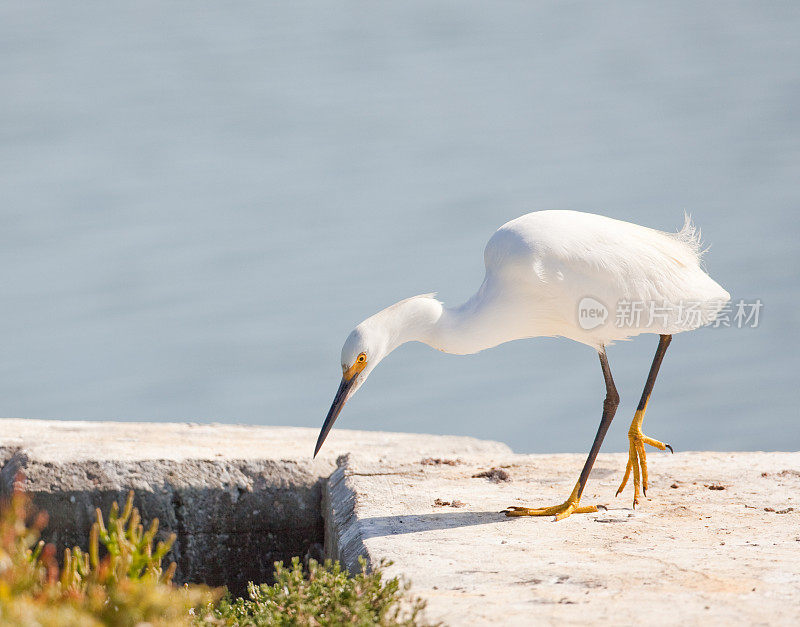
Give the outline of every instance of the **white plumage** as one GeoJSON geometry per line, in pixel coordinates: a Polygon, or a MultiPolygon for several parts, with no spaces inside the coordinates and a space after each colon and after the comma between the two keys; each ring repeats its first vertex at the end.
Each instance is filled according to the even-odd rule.
{"type": "MultiPolygon", "coordinates": [[[[607,403],[617,397],[604,349],[611,343],[644,333],[658,334],[661,339],[638,415],[639,425],[656,375],[671,335],[710,323],[729,299],[729,294],[702,270],[700,237],[688,217],[679,233],[667,233],[598,215],[571,211],[541,211],[524,215],[501,226],[489,240],[484,250],[485,277],[478,291],[463,305],[449,309],[430,293],[402,300],[365,320],[352,331],[342,349],[343,380],[317,442],[317,452],[347,399],[362,385],[374,367],[400,344],[417,340],[447,353],[470,354],[516,339],[544,336],[562,336],[595,348],[600,356],[607,388],[607,403]]],[[[647,482],[642,441],[662,449],[667,445],[634,433],[628,472],[635,462],[636,503],[638,496],[640,464],[645,491],[647,482]]],[[[574,512],[601,440],[613,415],[604,408],[603,423],[568,513],[574,512]]]]}
{"type": "Polygon", "coordinates": [[[369,358],[367,368],[361,373],[359,385],[383,357],[406,341],[420,341],[447,353],[470,354],[516,339],[558,335],[598,348],[642,333],[671,334],[708,324],[729,299],[729,294],[700,268],[700,241],[688,217],[679,233],[667,233],[598,215],[571,211],[541,211],[524,215],[501,226],[488,241],[484,253],[486,273],[478,292],[463,305],[448,309],[430,293],[402,300],[362,322],[350,335],[342,352],[342,366],[348,366],[364,350],[369,358]],[[592,329],[584,329],[579,322],[579,303],[588,296],[605,306],[609,313],[606,323],[592,329]],[[615,313],[619,303],[640,303],[639,324],[617,325],[615,313]],[[690,315],[687,326],[679,320],[687,306],[697,307],[701,315],[690,315]],[[650,306],[659,312],[650,324],[650,306]]]}
{"type": "Polygon", "coordinates": [[[681,232],[671,234],[598,215],[571,211],[543,211],[528,214],[504,224],[490,239],[485,250],[486,278],[475,298],[477,309],[505,310],[515,331],[501,340],[506,341],[515,337],[563,336],[596,348],[642,333],[671,334],[701,326],[711,321],[729,298],[729,294],[700,268],[701,249],[698,234],[687,217],[681,232]],[[588,296],[608,307],[610,316],[606,323],[588,331],[578,323],[578,304],[588,296]],[[622,302],[639,303],[648,315],[640,316],[639,324],[617,325],[613,314],[622,302]],[[691,315],[684,325],[685,311],[690,304],[698,307],[700,315],[691,315]],[[649,312],[651,302],[659,314],[651,322],[649,312]]]}

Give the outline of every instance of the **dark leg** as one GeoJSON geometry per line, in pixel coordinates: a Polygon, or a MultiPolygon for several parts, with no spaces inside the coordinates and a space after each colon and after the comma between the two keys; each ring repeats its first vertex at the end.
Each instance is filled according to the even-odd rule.
{"type": "Polygon", "coordinates": [[[618,490],[617,495],[623,490],[632,471],[634,476],[634,508],[639,502],[639,492],[641,487],[645,496],[648,485],[648,472],[644,444],[650,445],[661,450],[672,449],[670,445],[648,437],[642,433],[642,424],[646,409],[662,362],[667,349],[671,341],[671,335],[661,335],[656,353],[653,360],[643,392],[629,430],[629,458],[624,477],[618,490]]]}
{"type": "Polygon", "coordinates": [[[600,360],[606,387],[606,395],[603,405],[603,411],[600,424],[590,451],[578,480],[570,496],[565,503],[553,507],[535,508],[529,508],[513,506],[503,511],[508,516],[528,516],[555,515],[558,521],[574,513],[586,513],[599,511],[597,506],[588,506],[580,507],[579,502],[596,458],[609,427],[612,421],[619,403],[619,396],[614,384],[606,354],[604,349],[599,352],[600,360]]]}
{"type": "Polygon", "coordinates": [[[619,397],[612,376],[604,348],[599,354],[602,369],[606,387],[606,396],[603,403],[603,411],[600,424],[592,446],[578,481],[579,489],[578,494],[578,498],[580,498],[589,476],[595,460],[607,432],[613,419],[619,403],[619,397]]]}

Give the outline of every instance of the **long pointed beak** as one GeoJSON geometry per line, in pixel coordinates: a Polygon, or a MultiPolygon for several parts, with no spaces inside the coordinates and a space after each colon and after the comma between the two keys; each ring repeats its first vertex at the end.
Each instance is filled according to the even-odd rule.
{"type": "Polygon", "coordinates": [[[314,457],[316,457],[333,425],[340,413],[346,401],[349,392],[356,380],[357,376],[352,376],[349,380],[342,378],[341,382],[329,411],[321,429],[316,445],[314,453],[314,457]]]}

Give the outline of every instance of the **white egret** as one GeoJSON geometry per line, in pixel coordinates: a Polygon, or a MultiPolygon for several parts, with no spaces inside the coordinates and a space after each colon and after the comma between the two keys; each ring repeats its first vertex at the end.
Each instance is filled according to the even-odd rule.
{"type": "Polygon", "coordinates": [[[350,334],[341,350],[342,380],[319,436],[315,451],[315,457],[344,405],[382,359],[403,343],[417,340],[447,353],[470,354],[516,339],[558,335],[587,345],[598,351],[606,388],[601,423],[578,481],[564,504],[534,508],[511,506],[504,512],[510,516],[555,515],[558,520],[573,514],[597,511],[597,506],[580,506],[580,499],[604,437],[620,402],[606,356],[606,346],[642,333],[659,334],[660,340],[629,433],[629,458],[618,495],[634,473],[634,506],[639,503],[640,487],[646,493],[648,482],[645,444],[664,450],[668,445],[643,435],[642,421],[658,370],[673,334],[697,328],[714,320],[730,295],[701,269],[700,237],[687,215],[683,228],[678,233],[667,233],[598,215],[571,211],[544,211],[531,213],[504,224],[490,239],[484,251],[485,277],[477,293],[461,306],[448,309],[430,293],[403,300],[362,321],[350,334]]]}

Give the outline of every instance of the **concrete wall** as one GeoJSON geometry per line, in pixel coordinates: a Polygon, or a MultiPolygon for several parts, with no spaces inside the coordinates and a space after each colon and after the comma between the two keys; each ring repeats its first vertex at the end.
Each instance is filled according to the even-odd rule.
{"type": "Polygon", "coordinates": [[[5,467],[5,476],[14,473],[6,464],[15,454],[23,456],[27,490],[32,494],[35,505],[49,513],[50,521],[44,538],[60,548],[84,544],[98,506],[105,514],[113,501],[124,501],[130,488],[144,520],[159,519],[162,536],[174,531],[178,537],[171,557],[178,565],[177,580],[228,586],[234,592],[241,593],[248,581],[269,581],[275,560],[287,561],[293,556],[322,557],[324,535],[321,502],[323,484],[335,469],[337,456],[353,451],[377,463],[383,459],[507,451],[504,445],[464,438],[334,430],[317,460],[311,460],[317,429],[164,423],[85,422],[0,419],[0,466],[5,467]]]}

